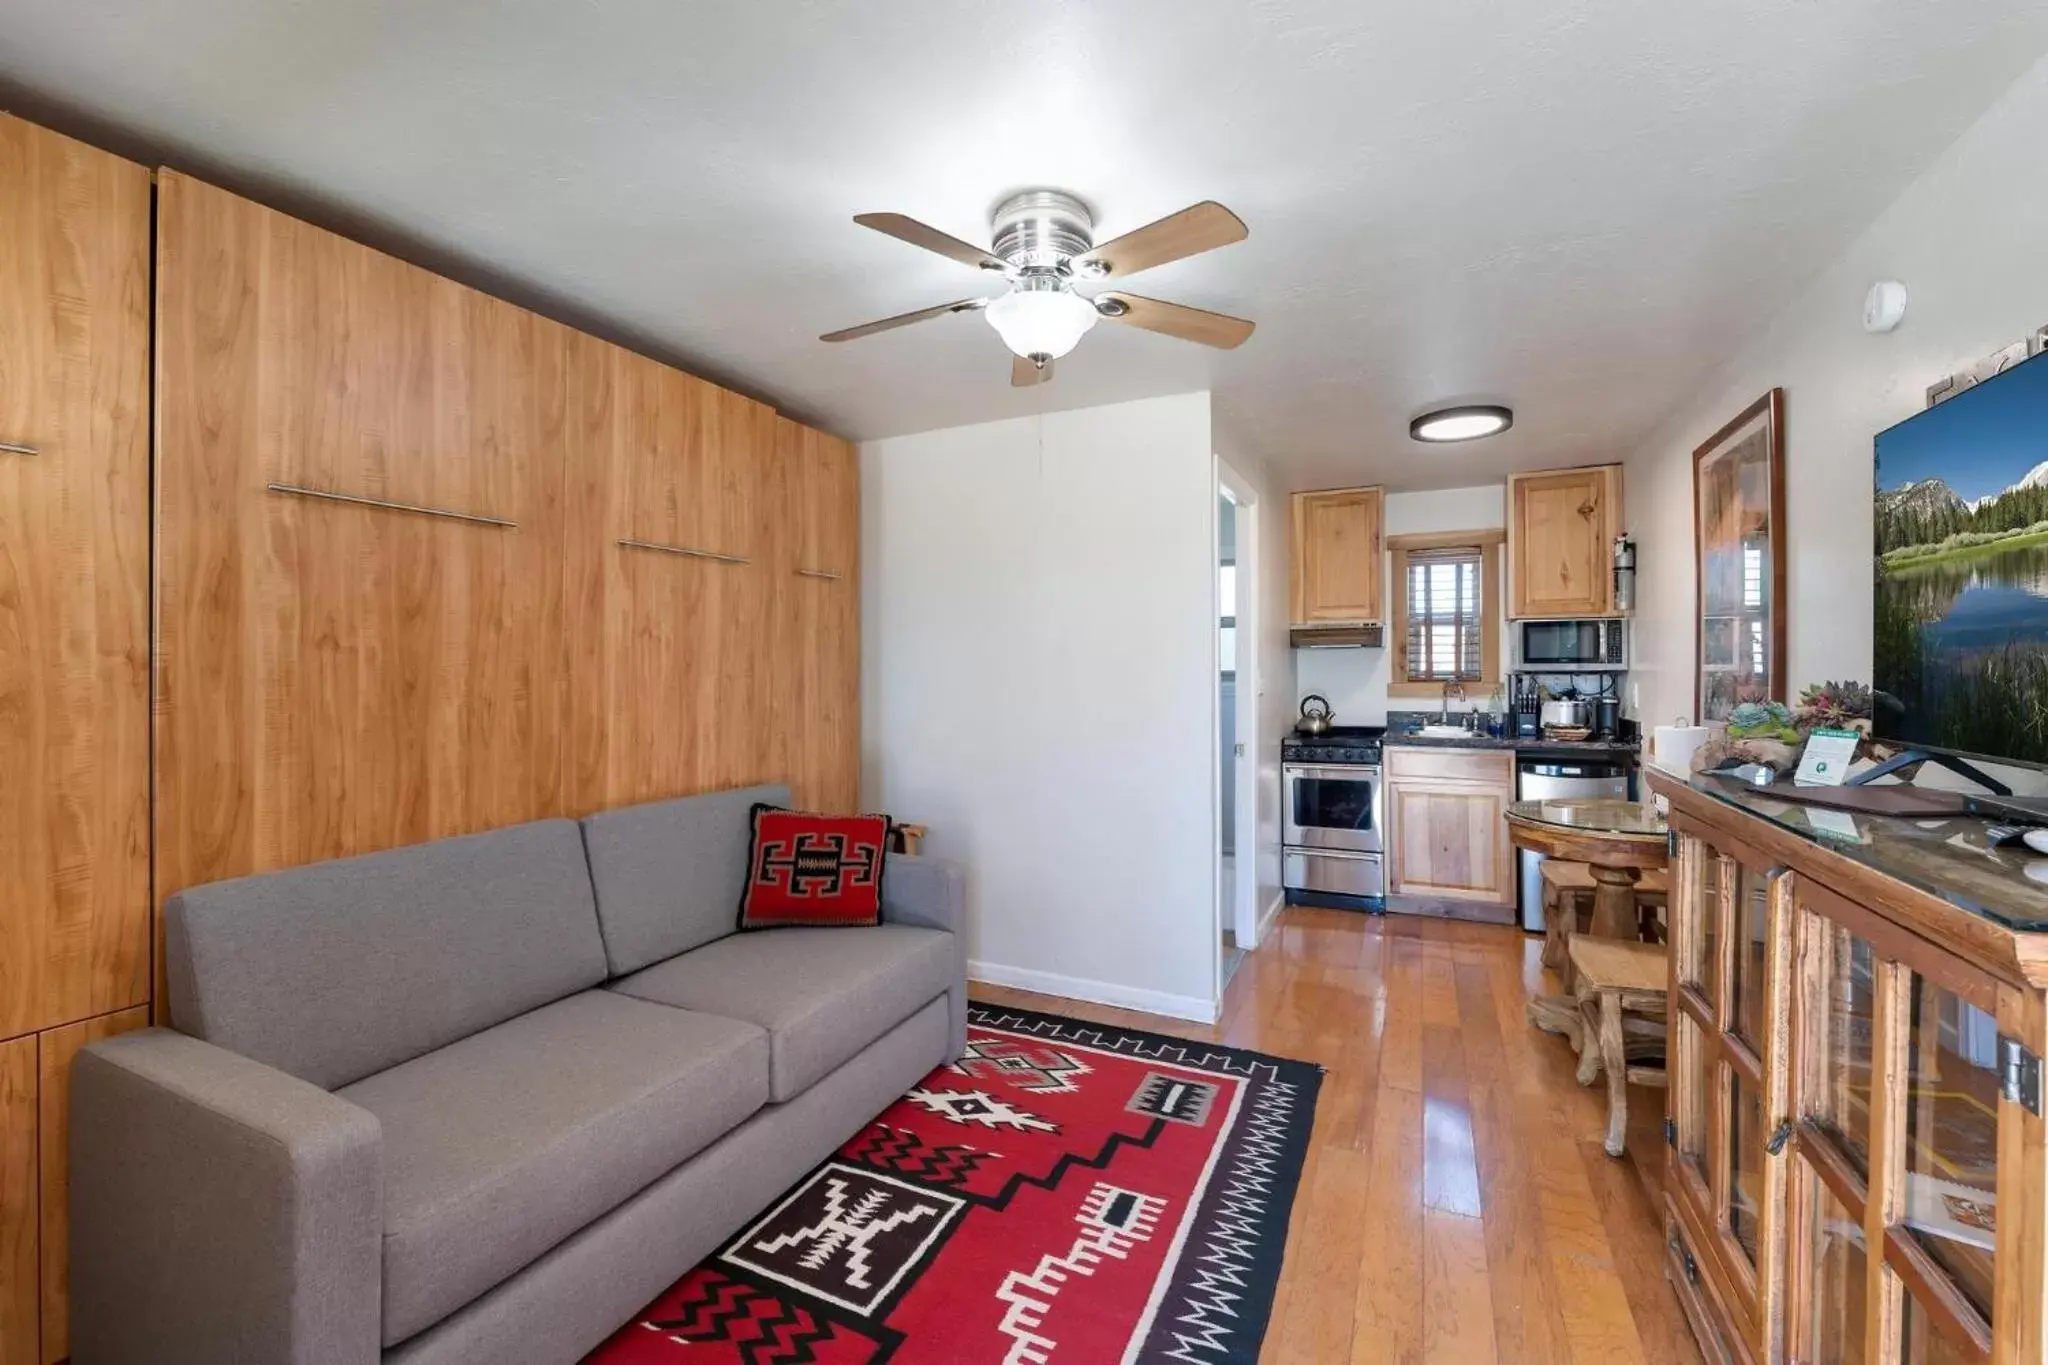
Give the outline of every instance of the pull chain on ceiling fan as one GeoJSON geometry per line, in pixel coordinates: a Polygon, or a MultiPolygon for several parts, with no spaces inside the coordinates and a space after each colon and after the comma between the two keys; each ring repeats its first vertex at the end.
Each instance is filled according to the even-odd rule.
{"type": "Polygon", "coordinates": [[[1031,190],[1006,199],[993,213],[991,249],[987,251],[899,213],[857,214],[856,223],[1006,279],[1010,288],[1001,294],[938,305],[827,334],[820,340],[837,343],[956,313],[983,312],[1015,357],[1011,383],[1022,388],[1050,381],[1055,360],[1069,353],[1098,320],[1104,319],[1223,349],[1235,348],[1250,336],[1255,325],[1247,320],[1111,290],[1083,296],[1074,285],[1114,280],[1245,239],[1248,230],[1230,209],[1208,200],[1097,246],[1092,215],[1078,198],[1056,190],[1031,190]]]}

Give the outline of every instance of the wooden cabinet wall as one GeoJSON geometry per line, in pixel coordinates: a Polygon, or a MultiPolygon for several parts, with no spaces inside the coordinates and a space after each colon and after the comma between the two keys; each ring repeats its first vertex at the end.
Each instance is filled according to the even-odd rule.
{"type": "Polygon", "coordinates": [[[1614,615],[1612,546],[1623,527],[1622,467],[1610,465],[1511,475],[1508,488],[1509,618],[1592,617],[1614,615]]]}
{"type": "Polygon", "coordinates": [[[1384,493],[1380,487],[1299,493],[1292,495],[1292,530],[1291,621],[1297,628],[1382,622],[1384,618],[1384,493]]]}
{"type": "Polygon", "coordinates": [[[754,782],[786,781],[807,807],[851,811],[858,800],[858,483],[854,449],[747,399],[174,172],[157,177],[154,238],[149,171],[0,116],[0,445],[0,508],[0,695],[13,718],[0,732],[0,1128],[0,1365],[45,1365],[67,1352],[64,1123],[70,1061],[88,1042],[147,1022],[152,1001],[152,902],[187,885],[507,824],[754,782]],[[155,400],[155,506],[148,423],[155,400]]]}
{"type": "Polygon", "coordinates": [[[0,1365],[38,1365],[65,1352],[61,1246],[44,1236],[53,1223],[61,1236],[66,1132],[62,1105],[40,1102],[66,1083],[62,1038],[149,998],[149,296],[150,174],[146,169],[8,116],[0,116],[0,769],[0,1221],[0,1365]]]}
{"type": "MultiPolygon", "coordinates": [[[[1516,863],[1504,816],[1514,797],[1514,755],[1513,751],[1389,746],[1384,753],[1388,896],[1426,900],[1469,917],[1504,922],[1512,918],[1516,895],[1516,863]]],[[[1389,909],[1405,908],[1390,902],[1389,909]]]]}
{"type": "Polygon", "coordinates": [[[858,492],[850,446],[778,418],[772,409],[181,175],[164,173],[159,186],[159,890],[516,822],[750,783],[788,780],[801,800],[850,810],[858,755],[854,548],[858,492]]]}

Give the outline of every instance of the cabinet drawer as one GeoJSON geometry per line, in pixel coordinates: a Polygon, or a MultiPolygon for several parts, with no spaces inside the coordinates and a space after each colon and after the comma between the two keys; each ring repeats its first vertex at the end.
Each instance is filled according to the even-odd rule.
{"type": "Polygon", "coordinates": [[[1476,750],[1391,746],[1384,750],[1384,774],[1387,781],[1463,782],[1506,788],[1512,793],[1515,756],[1512,750],[1476,750]]]}

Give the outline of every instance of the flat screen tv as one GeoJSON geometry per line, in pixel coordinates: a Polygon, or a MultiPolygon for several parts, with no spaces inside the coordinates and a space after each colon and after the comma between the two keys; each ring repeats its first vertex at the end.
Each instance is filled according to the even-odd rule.
{"type": "Polygon", "coordinates": [[[2048,353],[2034,357],[1880,434],[1876,439],[1874,687],[1880,693],[1873,730],[1880,737],[1923,749],[2048,765],[2048,353]]]}

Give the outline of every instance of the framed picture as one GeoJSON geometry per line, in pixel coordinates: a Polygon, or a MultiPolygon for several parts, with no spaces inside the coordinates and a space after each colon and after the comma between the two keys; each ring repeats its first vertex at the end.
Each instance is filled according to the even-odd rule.
{"type": "Polygon", "coordinates": [[[1784,697],[1786,654],[1783,431],[1783,389],[1772,389],[1694,451],[1696,587],[1696,713],[1701,723],[1726,719],[1739,702],[1784,697]]]}

